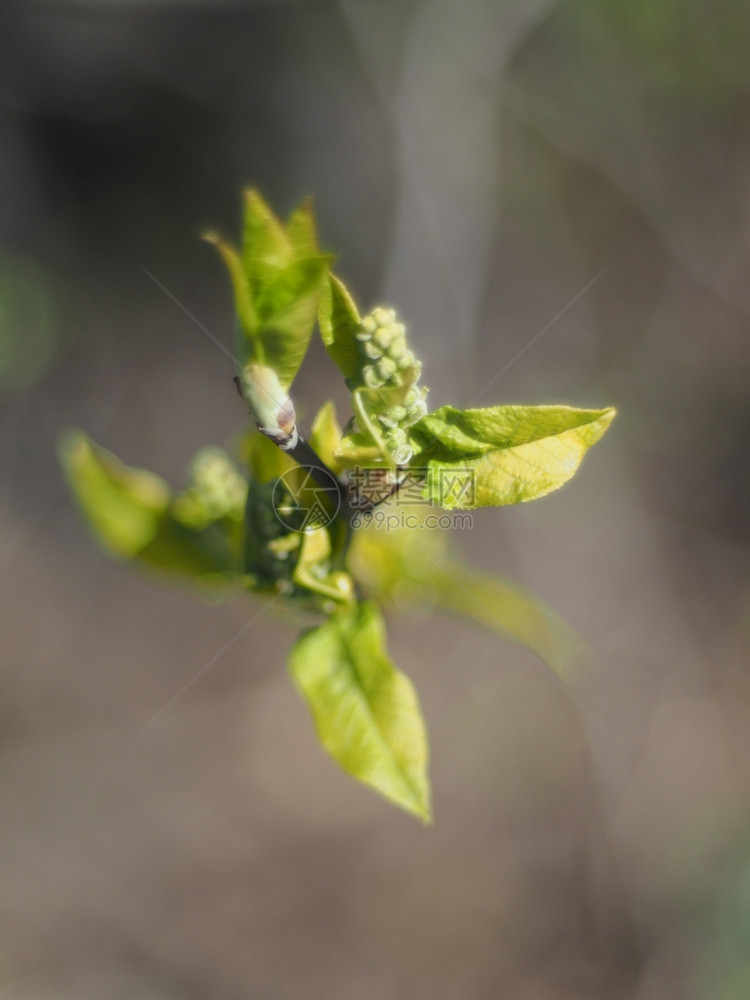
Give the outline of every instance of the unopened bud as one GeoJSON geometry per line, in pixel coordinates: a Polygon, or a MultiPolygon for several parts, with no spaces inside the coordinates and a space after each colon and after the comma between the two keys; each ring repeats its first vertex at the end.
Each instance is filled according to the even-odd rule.
{"type": "Polygon", "coordinates": [[[397,368],[396,364],[392,359],[385,357],[377,363],[377,369],[379,374],[384,380],[388,380],[396,372],[397,368]]]}
{"type": "Polygon", "coordinates": [[[405,338],[400,338],[392,341],[388,348],[387,355],[400,365],[402,360],[408,349],[407,348],[405,338]]]}
{"type": "Polygon", "coordinates": [[[251,363],[244,368],[240,376],[241,387],[252,416],[261,433],[272,439],[282,450],[287,450],[297,445],[296,416],[292,401],[280,383],[276,372],[267,366],[251,363]]]}
{"type": "Polygon", "coordinates": [[[369,388],[379,388],[383,386],[383,381],[379,376],[374,365],[365,365],[362,371],[362,374],[365,384],[369,388]]]}
{"type": "Polygon", "coordinates": [[[374,341],[380,348],[384,349],[388,348],[389,344],[393,341],[395,334],[393,327],[380,327],[375,332],[373,336],[374,341]]]}
{"type": "Polygon", "coordinates": [[[397,465],[406,465],[411,459],[413,455],[413,450],[411,446],[407,444],[405,444],[396,448],[392,453],[392,458],[397,465]]]}
{"type": "Polygon", "coordinates": [[[412,426],[421,420],[427,414],[427,407],[426,402],[422,399],[420,399],[410,408],[404,419],[405,426],[412,426]]]}
{"type": "Polygon", "coordinates": [[[382,351],[375,340],[364,342],[363,347],[364,354],[371,360],[379,360],[382,356],[382,351]]]}

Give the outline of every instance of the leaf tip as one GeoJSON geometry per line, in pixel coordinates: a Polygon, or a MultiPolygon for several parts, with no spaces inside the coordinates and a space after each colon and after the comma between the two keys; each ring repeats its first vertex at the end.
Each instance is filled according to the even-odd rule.
{"type": "Polygon", "coordinates": [[[242,195],[244,203],[247,208],[260,209],[270,211],[265,201],[260,193],[256,188],[248,187],[243,190],[242,195]]]}
{"type": "Polygon", "coordinates": [[[329,270],[329,275],[330,285],[333,295],[336,297],[352,318],[359,322],[360,318],[359,312],[352,296],[344,282],[329,270]]]}
{"type": "Polygon", "coordinates": [[[414,811],[416,818],[420,820],[424,827],[429,827],[434,826],[434,817],[430,801],[426,801],[419,809],[414,811]]]}
{"type": "Polygon", "coordinates": [[[80,462],[91,448],[91,442],[87,434],[80,428],[72,426],[67,428],[59,435],[56,445],[57,455],[66,472],[70,473],[76,464],[80,462]]]}
{"type": "Polygon", "coordinates": [[[246,188],[242,194],[246,216],[250,218],[254,218],[267,226],[280,227],[280,221],[258,190],[254,188],[246,188]]]}
{"type": "Polygon", "coordinates": [[[617,413],[616,407],[606,407],[600,411],[595,421],[595,425],[598,431],[596,440],[599,440],[609,428],[617,413]]]}

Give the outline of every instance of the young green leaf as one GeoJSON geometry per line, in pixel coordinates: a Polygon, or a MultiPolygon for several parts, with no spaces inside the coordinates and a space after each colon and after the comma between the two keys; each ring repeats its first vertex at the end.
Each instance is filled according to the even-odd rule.
{"type": "Polygon", "coordinates": [[[586,646],[572,628],[551,610],[514,582],[501,577],[472,570],[453,562],[444,565],[444,571],[435,588],[435,603],[446,610],[469,619],[507,639],[520,643],[538,655],[563,679],[573,679],[589,655],[586,646]]]}
{"type": "Polygon", "coordinates": [[[290,652],[289,667],[296,684],[309,705],[321,743],[346,771],[407,811],[426,821],[431,820],[429,783],[427,774],[428,752],[426,733],[415,690],[410,680],[396,669],[387,654],[383,621],[376,604],[370,602],[334,614],[322,625],[302,635],[290,652]]]}
{"type": "MultiPolygon", "coordinates": [[[[242,378],[248,365],[265,365],[275,372],[285,394],[288,390],[307,351],[314,326],[322,281],[331,257],[320,253],[311,208],[308,202],[293,214],[286,229],[256,190],[245,192],[245,212],[241,253],[215,233],[207,233],[205,238],[216,246],[226,265],[233,285],[238,323],[235,350],[242,378]]],[[[277,400],[279,408],[285,401],[283,397],[277,400]]]]}
{"type": "Polygon", "coordinates": [[[241,450],[249,465],[252,480],[256,480],[264,484],[272,484],[278,479],[297,467],[293,459],[287,454],[278,448],[265,436],[258,433],[254,427],[244,438],[241,444],[241,450]]]}
{"type": "Polygon", "coordinates": [[[258,320],[248,275],[243,265],[242,259],[234,246],[225,240],[217,233],[210,231],[205,233],[203,238],[217,249],[228,271],[234,294],[236,317],[237,321],[234,342],[236,358],[240,368],[251,362],[263,364],[265,360],[263,343],[258,334],[258,320]]]}
{"type": "Polygon", "coordinates": [[[60,445],[60,456],[71,486],[79,503],[100,540],[115,553],[130,559],[151,542],[157,532],[159,520],[167,509],[171,498],[169,487],[161,478],[146,470],[129,468],[110,453],[95,446],[83,432],[71,430],[63,438],[60,445]]]}
{"type": "MultiPolygon", "coordinates": [[[[565,679],[573,678],[587,655],[586,647],[575,631],[557,615],[520,586],[502,577],[469,569],[451,558],[444,532],[415,527],[384,531],[372,526],[355,531],[349,554],[349,564],[356,579],[363,584],[367,593],[378,600],[401,608],[423,604],[435,606],[469,619],[505,638],[520,643],[542,658],[557,673],[565,679]]],[[[387,517],[388,504],[380,508],[387,517]]]]}
{"type": "Polygon", "coordinates": [[[290,216],[286,229],[286,234],[294,259],[301,259],[307,256],[314,256],[320,252],[318,244],[312,198],[308,197],[290,216]]]}
{"type": "Polygon", "coordinates": [[[585,453],[604,433],[615,415],[615,409],[585,410],[562,406],[502,406],[462,411],[450,406],[445,406],[424,418],[412,428],[412,438],[417,454],[412,464],[427,467],[424,497],[443,507],[469,509],[484,506],[514,504],[538,498],[560,487],[574,475],[585,453]]]}
{"type": "Polygon", "coordinates": [[[62,439],[59,450],[62,463],[72,490],[96,537],[107,548],[124,559],[132,559],[154,568],[188,577],[203,584],[228,585],[239,570],[239,535],[224,511],[213,523],[203,522],[199,528],[181,520],[167,484],[160,478],[145,470],[129,468],[110,453],[94,445],[82,431],[71,430],[62,439]]]}
{"type": "Polygon", "coordinates": [[[292,247],[283,225],[256,189],[248,189],[243,193],[244,203],[244,212],[242,242],[242,262],[244,271],[248,278],[253,296],[257,295],[271,275],[291,262],[293,255],[292,247]]]}
{"type": "Polygon", "coordinates": [[[294,583],[320,599],[320,606],[327,613],[332,613],[338,605],[352,605],[355,599],[353,580],[348,573],[331,569],[332,546],[329,532],[324,526],[300,533],[301,541],[298,558],[292,578],[294,583]]]}
{"type": "Polygon", "coordinates": [[[279,581],[290,581],[299,552],[301,537],[299,532],[289,530],[276,515],[273,502],[278,495],[277,481],[282,477],[295,475],[296,463],[265,436],[254,431],[243,443],[250,469],[250,479],[244,515],[244,571],[256,581],[257,589],[273,591],[279,581]]]}
{"type": "Polygon", "coordinates": [[[329,274],[327,281],[323,283],[320,299],[318,321],[323,342],[330,356],[345,378],[350,381],[356,381],[361,368],[360,348],[356,337],[361,321],[357,308],[351,295],[345,285],[334,274],[329,274]]]}
{"type": "Polygon", "coordinates": [[[319,409],[313,421],[308,442],[327,467],[337,475],[341,470],[337,453],[341,442],[342,432],[337,416],[334,401],[328,400],[319,409]]]}
{"type": "Polygon", "coordinates": [[[329,261],[327,257],[320,255],[300,257],[273,274],[258,293],[255,302],[259,332],[265,363],[275,371],[283,388],[289,388],[305,356],[315,324],[321,282],[329,261]]]}

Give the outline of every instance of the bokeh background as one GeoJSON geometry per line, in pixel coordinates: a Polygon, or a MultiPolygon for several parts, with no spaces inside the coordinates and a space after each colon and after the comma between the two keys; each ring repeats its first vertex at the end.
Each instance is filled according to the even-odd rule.
{"type": "MultiPolygon", "coordinates": [[[[741,0],[372,0],[221,3],[29,0],[0,7],[0,560],[2,568],[0,744],[0,996],[5,1000],[240,1000],[486,1000],[740,1000],[750,995],[750,757],[748,443],[750,428],[750,7],[741,0]],[[520,581],[558,610],[593,647],[596,664],[571,689],[597,724],[519,649],[469,624],[429,612],[389,617],[391,654],[418,684],[432,737],[436,824],[427,830],[345,778],[317,747],[310,722],[284,671],[293,630],[261,616],[151,728],[141,729],[259,610],[250,600],[214,606],[104,557],[90,538],[63,485],[54,450],[61,431],[78,424],[102,445],[178,484],[198,446],[229,441],[244,424],[227,359],[143,268],[218,338],[230,338],[232,299],[219,260],[197,237],[206,225],[237,232],[242,185],[255,184],[282,213],[314,193],[323,240],[363,304],[394,303],[407,321],[436,405],[525,401],[619,407],[619,418],[565,490],[526,507],[480,512],[455,542],[473,564],[520,581]]],[[[309,413],[330,393],[344,403],[332,366],[316,347],[297,384],[298,410],[309,413]]]]}

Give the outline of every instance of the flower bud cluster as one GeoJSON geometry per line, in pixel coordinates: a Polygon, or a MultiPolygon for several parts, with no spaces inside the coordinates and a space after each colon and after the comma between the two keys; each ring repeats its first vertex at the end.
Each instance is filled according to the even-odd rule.
{"type": "Polygon", "coordinates": [[[413,450],[409,443],[408,428],[417,423],[427,412],[426,401],[427,389],[417,385],[421,372],[421,365],[407,345],[405,325],[397,321],[395,310],[378,307],[362,319],[356,335],[363,358],[362,378],[365,386],[371,389],[405,389],[401,403],[374,415],[383,428],[385,444],[396,465],[404,465],[412,458],[413,450]]]}
{"type": "Polygon", "coordinates": [[[192,463],[190,487],[174,501],[174,514],[185,524],[199,530],[224,517],[230,517],[237,520],[241,519],[247,492],[247,482],[236,468],[227,454],[220,448],[207,447],[198,452],[192,463]]]}

